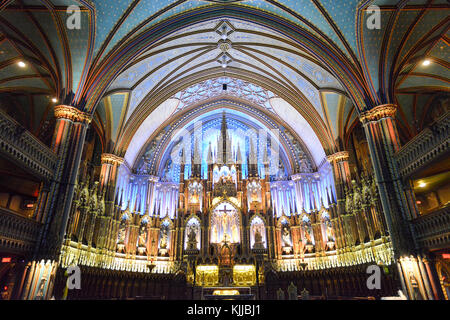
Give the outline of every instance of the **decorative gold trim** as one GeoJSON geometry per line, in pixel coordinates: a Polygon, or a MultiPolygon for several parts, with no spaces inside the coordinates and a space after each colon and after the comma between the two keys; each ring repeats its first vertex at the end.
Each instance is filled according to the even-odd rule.
{"type": "Polygon", "coordinates": [[[89,124],[91,122],[92,118],[90,114],[81,111],[74,107],[64,105],[54,106],[54,115],[56,119],[65,119],[77,122],[89,124]]]}
{"type": "Polygon", "coordinates": [[[105,153],[104,152],[101,156],[101,163],[103,164],[120,165],[124,162],[124,158],[119,157],[113,154],[105,153]]]}
{"type": "Polygon", "coordinates": [[[360,117],[360,121],[364,124],[368,122],[382,120],[380,119],[391,117],[389,118],[394,118],[397,110],[397,105],[393,104],[384,104],[386,105],[381,105],[363,113],[360,117]]]}
{"type": "Polygon", "coordinates": [[[335,161],[337,162],[348,161],[349,159],[349,153],[346,151],[340,151],[342,152],[338,152],[331,155],[327,156],[327,160],[331,163],[335,161]]]}

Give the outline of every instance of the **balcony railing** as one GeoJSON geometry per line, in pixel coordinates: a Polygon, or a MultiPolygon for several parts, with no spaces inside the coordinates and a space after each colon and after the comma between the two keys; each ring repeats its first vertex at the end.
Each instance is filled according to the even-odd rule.
{"type": "Polygon", "coordinates": [[[57,156],[47,146],[25,129],[16,121],[8,115],[2,111],[0,111],[0,153],[29,172],[36,176],[49,181],[53,176],[57,161],[57,156]]]}
{"type": "Polygon", "coordinates": [[[19,215],[11,210],[0,207],[0,252],[6,252],[26,256],[30,255],[34,249],[41,226],[39,222],[19,215]]]}
{"type": "Polygon", "coordinates": [[[438,249],[449,247],[450,243],[450,204],[432,213],[421,216],[413,221],[417,239],[421,247],[431,249],[429,250],[438,249]]]}
{"type": "Polygon", "coordinates": [[[421,169],[437,158],[449,152],[450,142],[450,112],[447,112],[426,129],[421,132],[401,148],[396,157],[400,172],[403,177],[407,177],[421,169]]]}

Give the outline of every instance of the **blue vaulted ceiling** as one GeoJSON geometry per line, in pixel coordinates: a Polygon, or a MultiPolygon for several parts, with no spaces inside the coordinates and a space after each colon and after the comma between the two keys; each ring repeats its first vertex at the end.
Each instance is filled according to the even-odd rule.
{"type": "MultiPolygon", "coordinates": [[[[42,103],[53,97],[81,108],[88,105],[90,112],[102,98],[102,92],[92,99],[97,84],[106,79],[105,75],[114,63],[108,59],[119,59],[129,40],[138,36],[151,27],[162,25],[183,16],[187,23],[199,14],[207,16],[208,12],[224,10],[224,18],[236,17],[238,11],[249,15],[259,14],[260,22],[272,29],[287,21],[296,28],[300,38],[305,37],[323,47],[323,53],[303,52],[319,63],[327,59],[324,52],[328,52],[339,68],[335,69],[328,63],[321,65],[337,78],[345,77],[355,84],[355,90],[360,90],[366,105],[358,105],[357,109],[366,109],[378,104],[389,103],[398,103],[402,109],[400,113],[404,138],[412,136],[411,120],[405,116],[419,96],[430,97],[437,92],[448,92],[449,73],[448,38],[448,2],[443,0],[426,0],[403,1],[381,0],[370,1],[350,0],[343,1],[329,0],[275,0],[214,1],[186,0],[175,1],[165,0],[45,0],[7,0],[0,7],[0,94],[15,97],[33,96],[36,103],[42,103]],[[381,30],[371,30],[365,27],[367,16],[366,9],[373,4],[381,8],[381,30]],[[81,7],[81,29],[69,30],[64,26],[68,16],[66,10],[71,4],[81,7]],[[421,66],[421,61],[427,57],[433,63],[428,67],[421,66]],[[17,61],[27,61],[27,67],[22,69],[17,66],[17,61]],[[336,74],[336,70],[340,70],[346,74],[336,74]]],[[[346,116],[341,116],[334,110],[324,110],[322,117],[332,117],[325,122],[345,121],[346,116]]],[[[36,108],[36,117],[46,118],[52,103],[46,103],[36,108]]],[[[328,100],[327,107],[341,105],[333,95],[322,95],[319,109],[324,107],[323,99],[328,100]]],[[[340,123],[329,129],[333,136],[347,125],[340,123]]],[[[24,98],[17,98],[16,105],[25,110],[29,105],[24,98]]],[[[349,101],[355,102],[350,91],[343,87],[349,101]]]]}

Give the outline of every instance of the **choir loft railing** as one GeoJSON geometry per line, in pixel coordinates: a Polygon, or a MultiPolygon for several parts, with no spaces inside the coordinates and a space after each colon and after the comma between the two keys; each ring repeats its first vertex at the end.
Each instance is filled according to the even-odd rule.
{"type": "Polygon", "coordinates": [[[431,162],[447,153],[448,153],[450,145],[450,112],[447,112],[426,129],[421,132],[402,147],[396,155],[397,162],[399,167],[400,173],[403,177],[407,177],[423,168],[431,162]]]}
{"type": "Polygon", "coordinates": [[[429,250],[444,248],[448,248],[450,244],[450,206],[446,206],[432,213],[421,216],[414,220],[413,221],[418,241],[421,247],[431,249],[429,250]]]}
{"type": "Polygon", "coordinates": [[[11,253],[23,256],[29,256],[32,252],[35,246],[41,225],[39,222],[19,215],[8,209],[4,208],[0,208],[0,251],[11,253]]]}
{"type": "Polygon", "coordinates": [[[4,112],[0,111],[0,154],[10,160],[37,177],[46,180],[50,180],[53,176],[57,161],[57,156],[43,143],[24,128],[16,121],[4,112]]]}

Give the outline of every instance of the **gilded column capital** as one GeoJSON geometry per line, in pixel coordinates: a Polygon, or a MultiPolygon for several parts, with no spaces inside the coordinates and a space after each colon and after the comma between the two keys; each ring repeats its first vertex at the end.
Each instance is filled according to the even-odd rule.
{"type": "Polygon", "coordinates": [[[393,104],[384,104],[386,105],[381,105],[374,108],[361,114],[360,119],[360,121],[364,124],[368,122],[382,120],[380,119],[387,118],[394,118],[397,110],[397,105],[393,104]]]}
{"type": "Polygon", "coordinates": [[[349,152],[347,151],[341,151],[328,156],[327,157],[328,162],[332,163],[332,162],[336,161],[337,162],[348,161],[349,159],[349,152]]]}
{"type": "Polygon", "coordinates": [[[104,152],[101,156],[101,163],[103,164],[120,165],[124,162],[124,158],[119,157],[113,154],[105,153],[104,152]]]}
{"type": "Polygon", "coordinates": [[[78,109],[74,107],[64,105],[54,106],[54,114],[56,119],[65,119],[77,122],[88,124],[90,123],[92,119],[90,114],[83,112],[78,109]]]}

